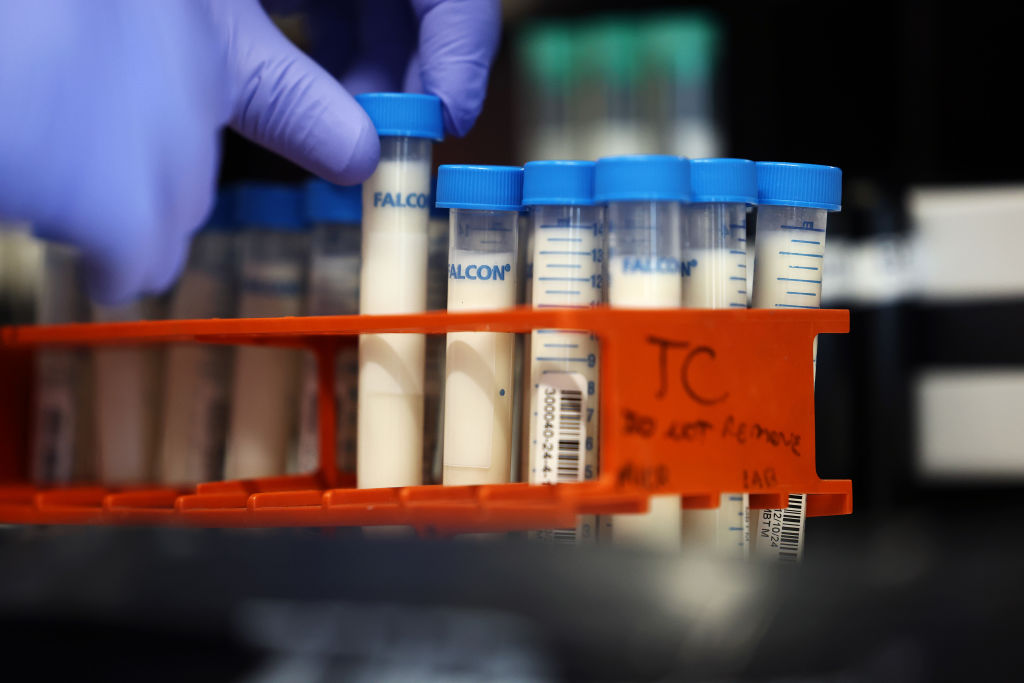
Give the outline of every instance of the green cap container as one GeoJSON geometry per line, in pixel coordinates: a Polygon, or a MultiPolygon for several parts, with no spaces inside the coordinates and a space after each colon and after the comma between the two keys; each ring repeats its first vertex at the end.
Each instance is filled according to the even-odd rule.
{"type": "Polygon", "coordinates": [[[581,26],[579,30],[576,53],[578,68],[586,77],[601,80],[614,85],[626,85],[635,83],[641,75],[642,64],[640,45],[640,27],[634,17],[626,16],[609,16],[596,19],[581,26]]]}
{"type": "Polygon", "coordinates": [[[642,43],[645,53],[645,61],[650,67],[673,78],[688,81],[706,81],[711,79],[716,62],[720,38],[719,26],[711,16],[701,13],[656,14],[644,22],[642,43]]]}
{"type": "Polygon", "coordinates": [[[573,80],[573,58],[572,29],[567,25],[560,22],[538,22],[528,26],[522,31],[517,52],[521,70],[532,86],[552,89],[569,88],[573,80]]]}

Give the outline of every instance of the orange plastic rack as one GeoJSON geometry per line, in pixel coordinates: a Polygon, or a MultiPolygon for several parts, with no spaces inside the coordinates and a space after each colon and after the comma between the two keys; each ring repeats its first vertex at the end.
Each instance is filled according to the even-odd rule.
{"type": "Polygon", "coordinates": [[[772,311],[624,310],[541,311],[524,308],[506,312],[163,321],[3,328],[0,346],[0,481],[0,523],[175,524],[228,527],[409,525],[424,535],[573,526],[576,515],[644,511],[650,494],[681,494],[686,507],[716,506],[719,492],[750,492],[752,508],[784,507],[788,493],[806,493],[808,516],[847,514],[853,510],[849,480],[820,480],[815,472],[812,349],[815,334],[848,331],[847,310],[772,311]],[[334,360],[338,347],[359,333],[472,331],[519,332],[545,328],[590,330],[600,338],[600,476],[595,481],[555,485],[421,486],[386,489],[356,489],[353,475],[337,471],[334,458],[335,430],[334,360]],[[32,377],[31,350],[37,347],[160,344],[174,342],[301,347],[316,353],[319,376],[320,469],[316,474],[204,483],[189,488],[80,486],[45,488],[30,485],[27,475],[32,377]]]}

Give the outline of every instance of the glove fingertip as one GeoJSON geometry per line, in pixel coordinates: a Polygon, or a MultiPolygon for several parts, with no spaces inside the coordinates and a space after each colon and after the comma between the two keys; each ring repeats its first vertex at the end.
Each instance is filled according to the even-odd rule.
{"type": "Polygon", "coordinates": [[[87,258],[84,263],[84,272],[86,289],[90,300],[94,303],[104,306],[118,306],[129,302],[136,298],[139,292],[139,287],[130,273],[112,263],[101,263],[87,258]]]}
{"type": "MultiPolygon", "coordinates": [[[[344,126],[350,130],[355,128],[357,132],[346,136],[347,149],[341,148],[334,153],[307,157],[317,161],[316,168],[311,169],[327,181],[340,185],[353,185],[363,182],[372,174],[377,165],[380,153],[380,141],[372,122],[369,117],[361,107],[356,106],[343,120],[339,120],[335,125],[344,126]]],[[[332,126],[325,126],[324,130],[337,130],[332,126]]],[[[338,141],[334,140],[335,145],[325,141],[332,148],[336,147],[338,141]]]]}

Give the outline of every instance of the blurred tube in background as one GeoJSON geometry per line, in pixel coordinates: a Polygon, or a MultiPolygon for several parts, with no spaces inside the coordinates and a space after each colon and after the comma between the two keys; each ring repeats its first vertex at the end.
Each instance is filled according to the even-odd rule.
{"type": "Polygon", "coordinates": [[[520,33],[517,48],[522,161],[596,158],[625,154],[660,153],[699,158],[720,156],[725,147],[716,109],[717,59],[721,33],[718,23],[706,13],[686,12],[648,15],[626,13],[581,20],[543,20],[527,25],[520,33]]]}
{"type": "Polygon", "coordinates": [[[646,52],[646,77],[644,91],[650,114],[657,127],[659,152],[693,158],[718,157],[724,150],[722,134],[716,120],[715,101],[715,80],[719,35],[718,25],[709,17],[701,14],[665,14],[647,18],[642,29],[642,47],[646,52]]]}
{"type": "MultiPolygon", "coordinates": [[[[245,231],[242,235],[242,273],[238,310],[239,317],[269,317],[296,316],[302,313],[309,246],[309,234],[303,217],[300,191],[292,186],[250,182],[237,188],[237,218],[245,231]]],[[[284,475],[297,418],[300,353],[296,350],[244,345],[236,349],[224,476],[229,479],[284,475]]]]}
{"type": "Polygon", "coordinates": [[[35,310],[38,289],[42,278],[43,260],[43,243],[32,235],[30,226],[25,223],[0,223],[0,324],[30,324],[36,319],[35,310]]]}
{"type": "Polygon", "coordinates": [[[615,155],[656,153],[658,144],[654,122],[644,114],[641,92],[642,60],[641,43],[642,37],[635,22],[625,21],[617,17],[602,17],[580,28],[577,41],[574,45],[577,89],[572,100],[577,109],[575,118],[583,136],[582,145],[578,151],[581,158],[591,160],[615,155]]]}
{"type": "Polygon", "coordinates": [[[572,119],[576,74],[573,57],[574,32],[571,24],[560,22],[540,22],[527,27],[521,34],[517,52],[521,85],[518,96],[523,137],[522,152],[525,157],[519,161],[570,159],[575,158],[578,144],[572,119]]]}
{"type": "MultiPolygon", "coordinates": [[[[162,354],[159,346],[98,346],[93,349],[94,396],[96,417],[97,479],[105,485],[137,484],[150,482],[153,478],[157,440],[157,421],[160,415],[160,383],[162,354]]],[[[127,322],[160,318],[160,302],[153,298],[143,298],[127,304],[112,306],[92,305],[94,322],[127,322]]]]}
{"type": "MultiPolygon", "coordinates": [[[[181,344],[168,346],[165,368],[158,478],[161,483],[172,484],[195,483],[219,478],[226,440],[228,401],[232,355],[231,347],[212,344],[181,344]]],[[[171,297],[168,317],[174,319],[230,318],[236,309],[238,249],[238,238],[234,226],[232,195],[222,190],[210,220],[194,239],[187,265],[171,297]]]]}
{"type": "MultiPolygon", "coordinates": [[[[75,481],[84,481],[93,477],[94,452],[93,445],[94,428],[92,410],[89,355],[83,348],[42,348],[35,351],[35,397],[31,463],[31,477],[36,484],[65,484],[75,481]]],[[[78,251],[70,247],[49,242],[43,248],[43,277],[38,290],[35,321],[39,324],[59,324],[88,321],[88,304],[84,294],[78,251]]]]}
{"type": "MultiPolygon", "coordinates": [[[[306,298],[306,314],[311,315],[353,315],[358,313],[361,239],[362,186],[339,187],[318,179],[308,181],[304,189],[305,217],[313,226],[310,259],[309,285],[306,298]]],[[[336,357],[335,374],[335,390],[337,401],[336,434],[336,462],[341,471],[354,473],[356,468],[356,436],[358,384],[358,350],[355,337],[345,337],[336,357]]],[[[317,373],[315,356],[307,351],[304,355],[296,471],[301,472],[316,472],[319,466],[317,373]]]]}

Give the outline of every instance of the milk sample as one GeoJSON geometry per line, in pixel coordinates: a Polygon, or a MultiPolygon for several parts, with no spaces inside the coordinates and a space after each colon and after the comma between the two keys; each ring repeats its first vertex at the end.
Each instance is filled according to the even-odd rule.
{"type": "MultiPolygon", "coordinates": [[[[529,409],[527,413],[528,437],[528,482],[535,484],[551,484],[596,478],[598,471],[598,428],[599,420],[598,341],[589,331],[533,330],[529,339],[530,358],[529,409]]],[[[530,300],[535,308],[587,308],[600,304],[602,299],[603,233],[596,209],[566,209],[540,206],[534,208],[534,229],[532,237],[530,300]]],[[[596,539],[596,518],[592,515],[581,515],[575,529],[540,531],[539,537],[563,541],[596,539]]]]}
{"type": "MultiPolygon", "coordinates": [[[[228,446],[225,458],[224,476],[229,479],[263,477],[283,474],[297,411],[300,353],[294,350],[253,346],[243,346],[236,349],[228,446]]],[[[298,258],[277,260],[245,262],[243,271],[239,310],[241,317],[270,317],[301,315],[304,274],[304,262],[298,258]]]]}
{"type": "MultiPolygon", "coordinates": [[[[745,209],[740,205],[712,205],[702,204],[691,207],[691,219],[682,252],[683,307],[713,309],[746,309],[747,275],[745,241],[745,209]]],[[[683,511],[683,546],[714,549],[718,555],[746,558],[749,529],[745,507],[746,494],[722,493],[719,497],[719,507],[715,509],[688,509],[683,511]]]]}
{"type": "MultiPolygon", "coordinates": [[[[443,484],[450,485],[504,483],[510,480],[512,438],[514,333],[452,332],[447,335],[444,432],[444,461],[443,484]]],[[[516,298],[515,253],[453,250],[449,268],[448,311],[497,310],[514,307],[516,298]]]]}
{"type": "Polygon", "coordinates": [[[609,265],[609,285],[608,294],[609,304],[613,307],[650,309],[659,308],[679,308],[682,304],[682,282],[677,263],[669,263],[644,270],[637,268],[637,258],[616,256],[611,259],[609,265]]]}
{"type": "Polygon", "coordinates": [[[25,223],[7,223],[0,226],[0,324],[31,324],[36,318],[35,307],[39,290],[43,282],[44,252],[43,241],[33,236],[30,225],[25,223]]]}
{"type": "Polygon", "coordinates": [[[589,126],[586,137],[583,158],[595,160],[604,157],[637,154],[647,154],[656,152],[658,147],[657,134],[650,124],[640,119],[609,118],[598,120],[589,126]]]}
{"type": "Polygon", "coordinates": [[[713,122],[708,117],[681,117],[673,120],[668,128],[668,148],[671,153],[693,159],[701,159],[718,157],[723,147],[721,140],[721,136],[713,122]]]}
{"type": "Polygon", "coordinates": [[[687,509],[683,511],[682,539],[684,547],[705,548],[713,548],[717,556],[738,559],[747,559],[749,550],[750,522],[748,494],[733,493],[720,495],[719,507],[714,509],[687,509]]]}
{"type": "MultiPolygon", "coordinates": [[[[93,350],[98,478],[103,484],[110,485],[147,483],[152,479],[157,436],[156,425],[159,414],[159,382],[161,374],[160,350],[154,346],[97,347],[93,350]]],[[[136,302],[118,307],[94,306],[94,318],[100,322],[120,322],[144,319],[148,303],[136,302]]]]}
{"type": "MultiPolygon", "coordinates": [[[[421,313],[426,309],[430,178],[429,153],[425,159],[407,160],[382,159],[374,173],[363,185],[363,233],[360,287],[360,314],[421,313]]],[[[422,480],[425,335],[403,334],[361,335],[359,342],[359,373],[357,481],[360,488],[419,485],[422,480]]]]}
{"type": "MultiPolygon", "coordinates": [[[[824,224],[808,221],[806,225],[786,226],[779,229],[763,229],[759,218],[756,249],[757,261],[754,276],[753,307],[783,309],[819,308],[825,243],[824,224]]],[[[774,207],[761,207],[762,213],[774,207]]]]}
{"type": "Polygon", "coordinates": [[[744,249],[688,249],[684,248],[682,254],[682,306],[689,308],[746,308],[747,287],[746,264],[746,254],[744,249]]]}
{"type": "MultiPolygon", "coordinates": [[[[755,249],[757,261],[754,274],[753,303],[754,308],[793,309],[819,309],[823,268],[827,212],[822,209],[782,206],[763,206],[759,208],[755,249]]],[[[752,513],[751,533],[754,555],[774,559],[797,559],[802,555],[806,494],[791,494],[788,508],[777,510],[762,510],[752,513]],[[773,547],[771,530],[784,525],[792,529],[795,538],[792,556],[778,544],[773,547]]],[[[816,336],[812,353],[812,362],[816,364],[816,336]]]]}
{"type": "MultiPolygon", "coordinates": [[[[65,484],[72,481],[93,479],[93,407],[89,352],[84,349],[39,348],[34,354],[35,370],[34,415],[31,469],[32,481],[43,484],[65,484]]],[[[46,244],[43,254],[43,278],[37,291],[36,320],[37,324],[58,324],[80,322],[87,318],[87,306],[81,281],[78,253],[74,249],[56,244],[46,244]]]]}
{"type": "MultiPolygon", "coordinates": [[[[319,254],[314,251],[311,262],[307,306],[307,315],[354,314],[358,312],[360,257],[358,251],[329,254],[319,254]]],[[[354,472],[356,467],[356,439],[358,383],[358,348],[356,344],[344,344],[335,356],[335,393],[337,402],[336,433],[337,464],[340,471],[354,472]]],[[[318,392],[317,362],[314,354],[306,352],[303,357],[303,380],[296,465],[296,471],[304,473],[317,471],[319,467],[318,392]]],[[[357,230],[359,226],[330,226],[330,230],[357,230]]]]}
{"type": "MultiPolygon", "coordinates": [[[[216,478],[221,470],[227,433],[228,387],[232,357],[230,348],[215,345],[179,344],[167,348],[164,389],[163,414],[161,429],[159,480],[167,484],[195,483],[216,478]]],[[[234,301],[234,285],[231,271],[219,272],[197,268],[188,268],[182,276],[172,302],[170,317],[202,319],[224,317],[231,312],[234,301]]]]}
{"type": "MultiPolygon", "coordinates": [[[[662,263],[650,265],[650,260],[643,260],[638,268],[636,257],[617,256],[612,258],[609,267],[609,301],[612,306],[626,308],[679,308],[682,304],[682,281],[677,262],[674,267],[671,259],[661,259],[662,263]]],[[[646,513],[629,515],[615,515],[612,521],[611,529],[613,542],[656,548],[679,548],[681,534],[681,498],[677,495],[657,495],[650,497],[649,508],[646,513]]]]}

